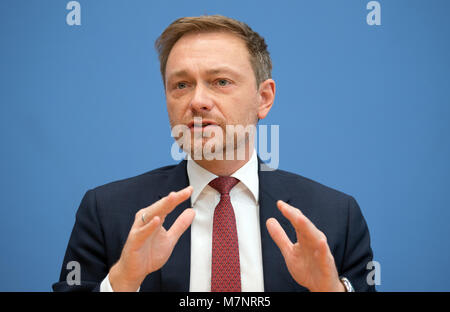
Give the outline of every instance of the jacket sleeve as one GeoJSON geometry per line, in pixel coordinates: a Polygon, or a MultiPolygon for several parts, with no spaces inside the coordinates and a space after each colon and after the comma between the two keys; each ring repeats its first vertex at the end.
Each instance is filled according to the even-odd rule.
{"type": "Polygon", "coordinates": [[[104,236],[98,214],[96,198],[94,190],[90,190],[84,196],[76,214],[76,218],[62,265],[59,281],[53,284],[53,290],[66,292],[71,291],[99,291],[101,282],[108,273],[108,268],[106,264],[106,260],[104,236]]]}
{"type": "Polygon", "coordinates": [[[346,241],[344,255],[344,259],[340,271],[340,275],[347,278],[357,292],[362,291],[376,291],[375,286],[368,282],[367,277],[370,272],[367,268],[368,263],[373,260],[373,253],[370,244],[370,237],[368,227],[358,204],[354,198],[350,197],[348,204],[348,215],[346,241]]]}

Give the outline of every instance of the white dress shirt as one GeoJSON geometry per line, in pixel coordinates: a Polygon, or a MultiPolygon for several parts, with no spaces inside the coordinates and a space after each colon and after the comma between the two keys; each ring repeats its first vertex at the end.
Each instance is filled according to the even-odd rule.
{"type": "MultiPolygon", "coordinates": [[[[252,292],[264,291],[261,242],[259,216],[259,205],[258,201],[259,195],[258,163],[255,150],[253,151],[251,159],[231,176],[241,180],[230,192],[230,198],[235,214],[238,239],[241,276],[241,288],[243,292],[252,292]]],[[[194,189],[191,199],[192,206],[196,213],[194,220],[191,226],[191,246],[190,291],[210,291],[211,285],[212,239],[214,209],[220,200],[220,193],[207,184],[217,177],[217,176],[203,168],[194,161],[188,157],[187,170],[190,183],[194,189]]]]}
{"type": "MultiPolygon", "coordinates": [[[[264,292],[261,239],[259,217],[259,189],[258,166],[256,151],[254,150],[249,161],[231,176],[241,180],[230,192],[230,197],[235,215],[239,249],[241,280],[241,288],[243,292],[264,292]]],[[[209,292],[211,288],[212,235],[214,210],[220,200],[220,194],[207,184],[218,176],[203,168],[193,161],[188,154],[187,161],[187,172],[190,185],[194,187],[191,199],[192,207],[195,211],[195,217],[191,226],[191,251],[190,282],[189,291],[194,292],[209,292]]],[[[113,291],[109,281],[109,275],[101,282],[100,291],[113,291]]]]}

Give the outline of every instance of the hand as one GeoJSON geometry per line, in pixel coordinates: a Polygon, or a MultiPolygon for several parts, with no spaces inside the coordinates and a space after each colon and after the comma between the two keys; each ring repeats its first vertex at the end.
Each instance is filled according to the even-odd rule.
{"type": "Polygon", "coordinates": [[[192,194],[193,188],[190,186],[177,192],[173,192],[151,205],[138,211],[119,260],[111,269],[109,273],[109,280],[114,291],[136,291],[140,286],[147,275],[161,268],[168,260],[179,238],[191,224],[196,214],[192,208],[187,209],[178,217],[169,230],[166,230],[162,225],[166,216],[177,206],[189,198],[192,194]],[[142,219],[143,214],[146,222],[142,219]]]}
{"type": "Polygon", "coordinates": [[[288,237],[285,232],[276,219],[272,218],[268,219],[266,223],[267,228],[272,238],[280,250],[285,260],[288,269],[291,275],[297,283],[307,288],[311,291],[345,291],[345,287],[340,281],[333,257],[327,243],[326,236],[319,230],[314,225],[311,221],[302,214],[300,210],[293,207],[282,201],[278,201],[277,205],[281,212],[292,224],[296,232],[297,241],[294,245],[288,237]]]}

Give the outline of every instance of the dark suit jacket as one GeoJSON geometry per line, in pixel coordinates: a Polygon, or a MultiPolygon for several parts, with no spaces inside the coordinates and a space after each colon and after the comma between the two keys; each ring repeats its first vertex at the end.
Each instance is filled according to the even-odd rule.
{"type": "MultiPolygon", "coordinates": [[[[374,291],[375,287],[367,285],[366,278],[367,274],[366,265],[372,258],[368,228],[357,203],[354,198],[303,177],[282,170],[268,171],[261,171],[262,164],[259,160],[260,208],[260,221],[264,283],[264,291],[306,291],[307,289],[297,284],[290,275],[280,251],[269,235],[265,223],[268,218],[275,216],[293,243],[297,239],[293,228],[276,207],[276,201],[281,199],[298,208],[325,234],[336,264],[339,275],[349,279],[356,291],[374,291]]],[[[106,277],[110,268],[119,258],[137,211],[153,203],[172,191],[179,190],[189,185],[185,161],[181,161],[178,165],[163,167],[135,177],[107,184],[88,191],[83,198],[76,215],[76,221],[69,241],[62,268],[59,281],[53,285],[53,291],[99,290],[101,281],[106,277]],[[66,264],[72,261],[79,261],[81,272],[81,285],[69,286],[65,280],[72,268],[68,270],[66,264]]],[[[140,291],[189,291],[190,271],[190,249],[191,233],[189,229],[181,236],[168,261],[161,269],[148,275],[141,286],[140,291]]],[[[182,211],[192,205],[188,199],[165,218],[164,227],[169,228],[182,211]]]]}

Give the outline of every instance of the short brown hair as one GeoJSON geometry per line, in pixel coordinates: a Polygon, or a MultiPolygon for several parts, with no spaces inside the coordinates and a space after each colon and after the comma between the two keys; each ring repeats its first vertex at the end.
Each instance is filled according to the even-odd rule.
{"type": "Polygon", "coordinates": [[[167,61],[171,50],[175,44],[183,35],[196,32],[229,32],[235,34],[245,42],[250,55],[250,61],[255,75],[257,86],[267,79],[271,78],[272,62],[264,38],[250,28],[247,24],[231,18],[219,15],[206,15],[195,17],[185,17],[177,19],[168,26],[158,38],[155,43],[155,47],[159,54],[160,68],[163,80],[165,83],[165,73],[167,61]]]}

